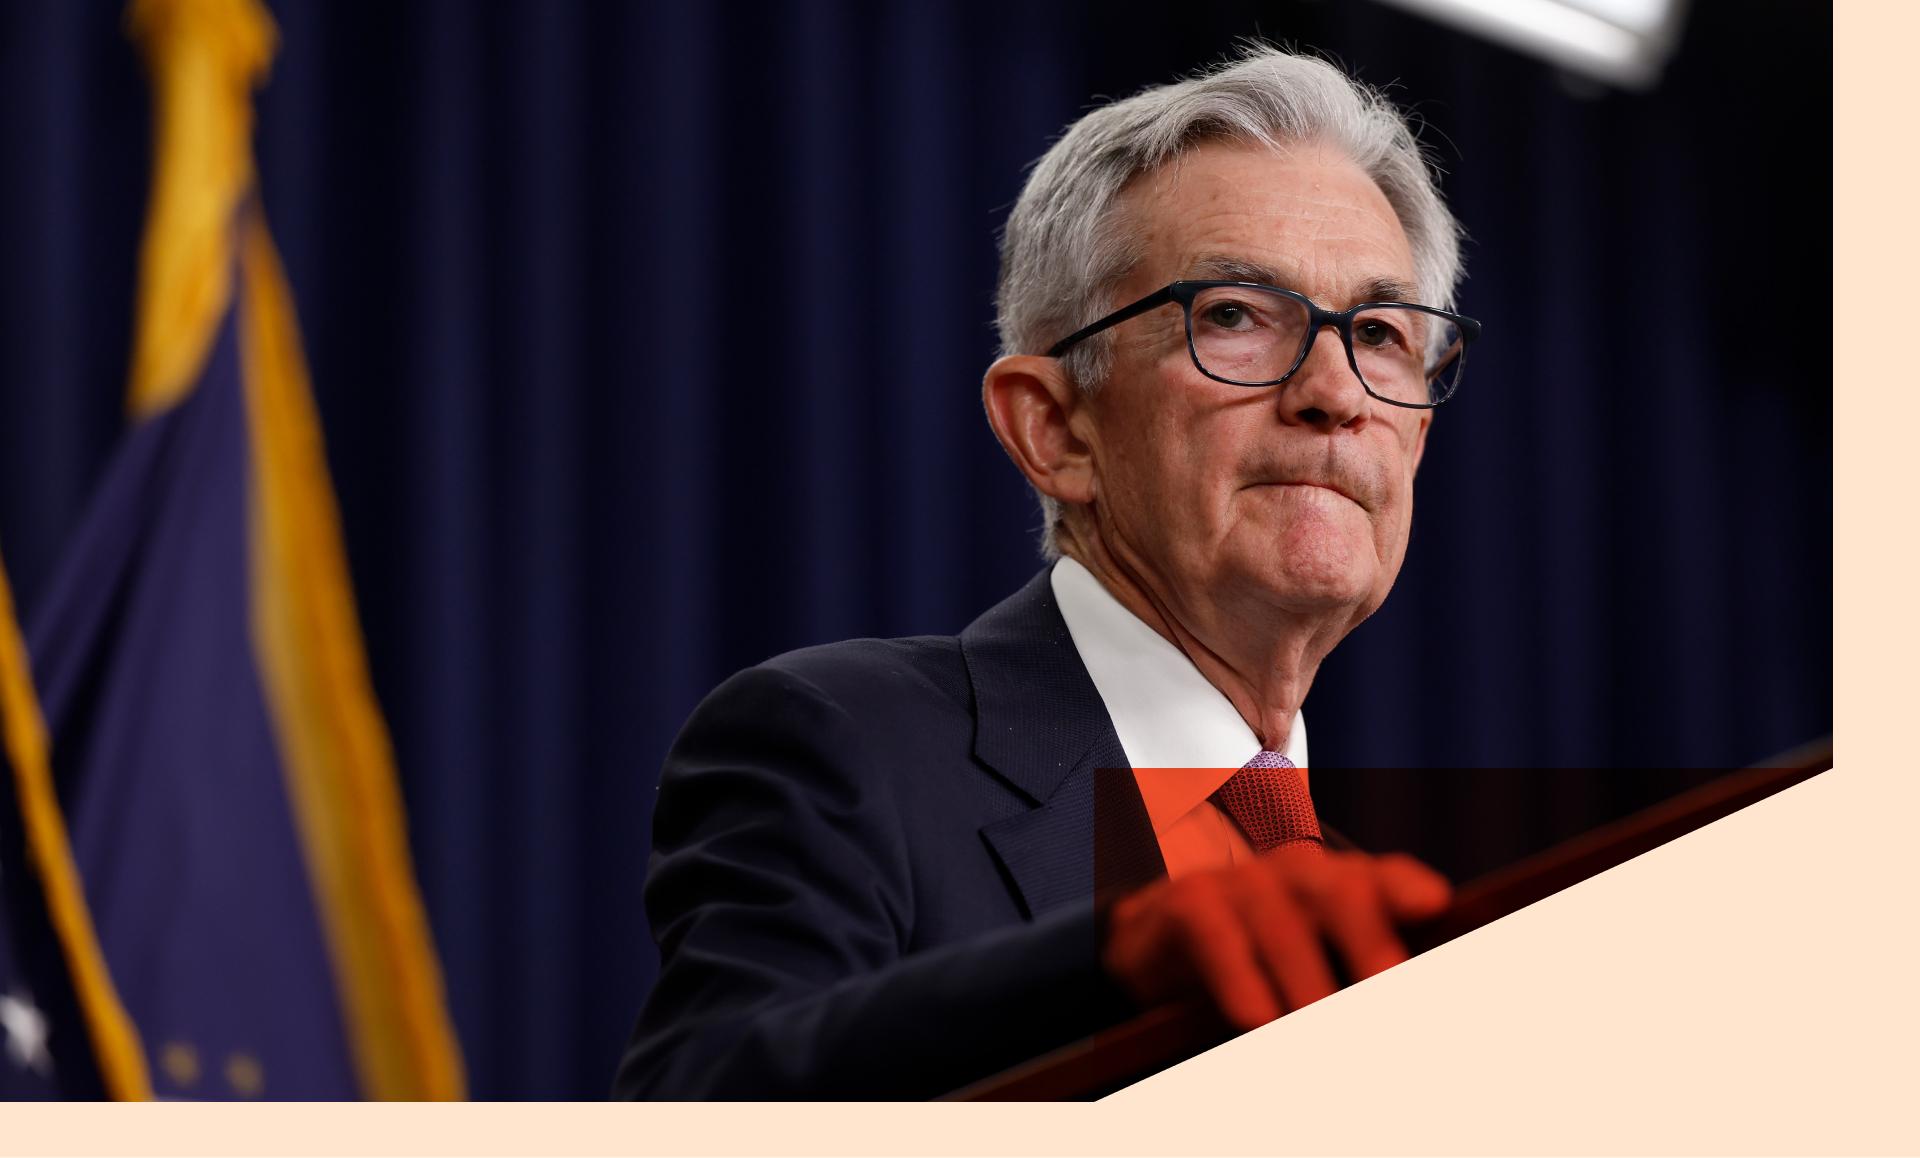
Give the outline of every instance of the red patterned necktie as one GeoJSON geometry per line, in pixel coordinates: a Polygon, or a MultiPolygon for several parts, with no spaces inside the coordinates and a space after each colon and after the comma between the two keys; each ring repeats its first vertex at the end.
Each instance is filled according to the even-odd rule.
{"type": "Polygon", "coordinates": [[[1261,854],[1278,847],[1296,846],[1322,852],[1322,834],[1309,793],[1295,764],[1283,754],[1263,750],[1218,788],[1210,798],[1243,830],[1255,851],[1261,854]]]}

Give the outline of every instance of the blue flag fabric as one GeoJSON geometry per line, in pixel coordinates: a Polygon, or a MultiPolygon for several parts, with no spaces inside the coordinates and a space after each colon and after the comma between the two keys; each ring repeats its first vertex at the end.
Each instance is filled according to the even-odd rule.
{"type": "Polygon", "coordinates": [[[324,936],[256,663],[249,618],[248,494],[251,456],[234,317],[230,309],[200,380],[181,403],[131,430],[31,626],[30,642],[75,857],[104,954],[147,1047],[157,1094],[193,1097],[351,1098],[359,1097],[324,936]]]}
{"type": "MultiPolygon", "coordinates": [[[[146,51],[155,89],[155,188],[143,247],[128,430],[30,625],[31,680],[21,648],[0,646],[0,702],[8,706],[10,753],[19,784],[18,841],[30,869],[10,869],[0,992],[25,994],[0,1009],[18,1030],[23,1095],[236,1099],[459,1098],[462,1066],[412,868],[390,745],[372,689],[290,292],[258,203],[251,154],[251,93],[270,60],[276,30],[258,0],[133,0],[128,23],[146,51]]],[[[0,814],[0,856],[11,831],[0,814]]]]}
{"type": "Polygon", "coordinates": [[[4,565],[0,563],[0,1099],[147,1097],[150,1092],[134,1034],[102,961],[72,859],[50,769],[44,723],[30,677],[26,649],[15,620],[4,565]]]}

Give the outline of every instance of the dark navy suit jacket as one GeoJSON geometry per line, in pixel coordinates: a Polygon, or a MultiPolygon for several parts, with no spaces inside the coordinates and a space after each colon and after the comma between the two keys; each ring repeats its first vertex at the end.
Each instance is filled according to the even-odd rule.
{"type": "Polygon", "coordinates": [[[662,773],[645,904],[663,963],[615,1082],[616,1096],[660,1098],[917,1098],[938,1095],[1119,1020],[1133,1009],[1098,968],[1095,889],[1122,889],[1165,873],[1111,720],[1072,642],[1044,572],[956,636],[851,641],[789,653],[733,676],[700,704],[674,745],[662,773]]]}

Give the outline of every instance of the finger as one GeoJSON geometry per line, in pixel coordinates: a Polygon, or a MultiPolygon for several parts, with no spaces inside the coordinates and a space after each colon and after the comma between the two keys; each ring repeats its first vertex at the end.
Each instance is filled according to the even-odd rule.
{"type": "Polygon", "coordinates": [[[1184,955],[1168,951],[1173,939],[1167,908],[1159,899],[1167,887],[1164,883],[1119,899],[1112,908],[1102,958],[1104,969],[1140,1004],[1150,1007],[1191,986],[1194,980],[1184,955]]]}
{"type": "Polygon", "coordinates": [[[1142,1005],[1153,1005],[1196,990],[1204,994],[1231,1024],[1247,1029],[1278,1016],[1277,1001],[1255,959],[1249,936],[1226,898],[1225,884],[1211,874],[1176,883],[1163,882],[1115,903],[1102,965],[1142,1005]]]}
{"type": "Polygon", "coordinates": [[[1185,919],[1178,922],[1185,954],[1220,1014],[1237,1029],[1249,1030],[1277,1018],[1282,1011],[1277,996],[1259,962],[1252,935],[1228,896],[1228,883],[1218,878],[1178,899],[1186,905],[1185,919]]]}
{"type": "Polygon", "coordinates": [[[1375,876],[1389,914],[1398,921],[1417,921],[1432,917],[1445,910],[1452,900],[1452,887],[1445,877],[1413,857],[1399,852],[1375,858],[1374,863],[1375,876]]]}
{"type": "Polygon", "coordinates": [[[1278,992],[1284,1012],[1294,1011],[1334,992],[1338,986],[1316,926],[1277,873],[1269,869],[1253,874],[1245,894],[1244,920],[1270,982],[1278,992]]]}
{"type": "Polygon", "coordinates": [[[1394,930],[1369,856],[1354,854],[1331,854],[1316,865],[1302,865],[1293,876],[1295,892],[1337,950],[1352,982],[1374,975],[1406,959],[1407,953],[1394,930]]]}

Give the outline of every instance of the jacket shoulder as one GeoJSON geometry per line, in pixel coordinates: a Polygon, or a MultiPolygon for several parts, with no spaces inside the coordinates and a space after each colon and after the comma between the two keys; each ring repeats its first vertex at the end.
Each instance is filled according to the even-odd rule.
{"type": "Polygon", "coordinates": [[[955,757],[972,751],[975,727],[972,689],[957,638],[930,636],[893,639],[857,639],[790,651],[736,673],[713,690],[692,713],[670,751],[663,770],[663,790],[693,772],[717,767],[780,766],[808,781],[866,781],[906,761],[955,757]]]}
{"type": "Polygon", "coordinates": [[[966,666],[957,636],[921,636],[888,639],[862,638],[805,648],[778,655],[738,675],[789,681],[810,689],[843,709],[863,713],[878,709],[900,709],[912,706],[967,708],[971,695],[966,666]]]}

